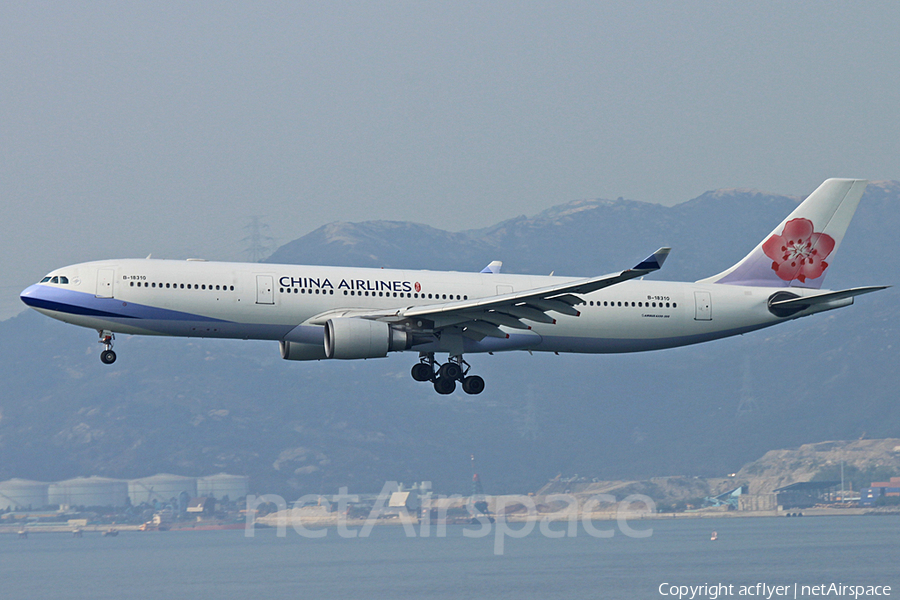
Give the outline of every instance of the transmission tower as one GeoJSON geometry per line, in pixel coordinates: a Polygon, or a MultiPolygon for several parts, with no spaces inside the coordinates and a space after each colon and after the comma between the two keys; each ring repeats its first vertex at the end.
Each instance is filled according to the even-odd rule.
{"type": "Polygon", "coordinates": [[[475,469],[475,459],[474,454],[471,457],[472,470],[473,474],[471,500],[475,509],[479,512],[486,515],[488,514],[488,504],[486,500],[485,493],[480,478],[475,469]]]}
{"type": "Polygon", "coordinates": [[[269,226],[261,221],[261,216],[251,216],[249,224],[244,229],[249,233],[242,241],[248,244],[244,254],[250,262],[259,262],[269,256],[273,251],[275,242],[275,238],[271,236],[269,226]]]}

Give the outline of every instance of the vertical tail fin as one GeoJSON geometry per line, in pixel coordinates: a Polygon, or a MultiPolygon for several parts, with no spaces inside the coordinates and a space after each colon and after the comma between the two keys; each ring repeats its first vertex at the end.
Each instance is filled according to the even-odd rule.
{"type": "Polygon", "coordinates": [[[752,286],[820,288],[829,265],[841,242],[867,184],[866,180],[842,179],[827,179],[750,253],[738,263],[725,271],[699,282],[752,286]]]}

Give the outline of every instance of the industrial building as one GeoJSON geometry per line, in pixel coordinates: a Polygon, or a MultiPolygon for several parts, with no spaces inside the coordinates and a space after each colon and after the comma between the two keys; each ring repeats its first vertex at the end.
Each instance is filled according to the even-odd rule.
{"type": "Polygon", "coordinates": [[[249,477],[221,473],[216,475],[196,478],[169,474],[158,474],[148,477],[126,480],[98,477],[78,477],[64,481],[48,483],[17,479],[0,482],[0,510],[14,510],[21,509],[32,510],[57,505],[65,507],[120,507],[128,505],[155,504],[167,504],[174,499],[186,506],[189,499],[198,497],[237,500],[249,494],[249,477]]]}
{"type": "Polygon", "coordinates": [[[48,494],[49,483],[40,482],[21,479],[12,479],[0,483],[0,510],[36,509],[49,505],[48,494]]]}
{"type": "Polygon", "coordinates": [[[49,484],[48,493],[48,504],[66,506],[125,506],[128,502],[128,486],[127,481],[100,477],[79,477],[63,481],[49,484]]]}
{"type": "Polygon", "coordinates": [[[197,495],[202,496],[213,497],[219,500],[226,498],[233,501],[246,496],[249,492],[249,477],[221,473],[214,475],[197,478],[197,495]]]}
{"type": "Polygon", "coordinates": [[[152,504],[156,502],[163,503],[169,502],[173,498],[179,498],[182,493],[187,494],[188,498],[193,498],[198,495],[196,478],[167,474],[159,474],[148,477],[128,481],[128,495],[132,505],[138,505],[143,503],[152,504]]]}
{"type": "Polygon", "coordinates": [[[809,481],[800,482],[776,489],[772,492],[776,495],[776,503],[784,509],[795,508],[809,508],[819,504],[834,502],[835,495],[841,485],[841,481],[809,481]]]}

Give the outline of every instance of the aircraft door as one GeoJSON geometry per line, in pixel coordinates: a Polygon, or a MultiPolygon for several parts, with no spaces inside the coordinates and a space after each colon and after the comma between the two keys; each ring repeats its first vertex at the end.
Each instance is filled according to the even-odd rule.
{"type": "Polygon", "coordinates": [[[711,296],[710,292],[704,291],[697,291],[694,293],[695,297],[695,320],[704,321],[712,321],[711,310],[711,296]]]}
{"type": "Polygon", "coordinates": [[[113,298],[114,269],[99,269],[97,275],[97,284],[95,296],[99,298],[113,298]]]}
{"type": "Polygon", "coordinates": [[[270,275],[256,275],[257,285],[257,304],[270,305],[275,304],[274,299],[274,276],[270,275]]]}

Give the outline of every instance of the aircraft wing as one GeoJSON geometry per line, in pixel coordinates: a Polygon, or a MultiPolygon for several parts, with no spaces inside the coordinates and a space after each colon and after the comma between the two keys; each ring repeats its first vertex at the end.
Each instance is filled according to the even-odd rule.
{"type": "Polygon", "coordinates": [[[607,275],[568,282],[546,287],[481,298],[424,305],[382,311],[360,310],[342,311],[338,314],[330,313],[316,316],[312,323],[322,323],[335,316],[354,317],[385,321],[405,325],[412,330],[435,332],[452,326],[460,329],[464,335],[473,339],[480,340],[487,336],[505,338],[509,336],[499,328],[503,326],[526,330],[531,328],[525,321],[556,323],[550,312],[579,317],[580,313],[575,307],[584,301],[578,295],[588,293],[645,275],[661,268],[671,248],[661,248],[630,269],[607,275]]]}

